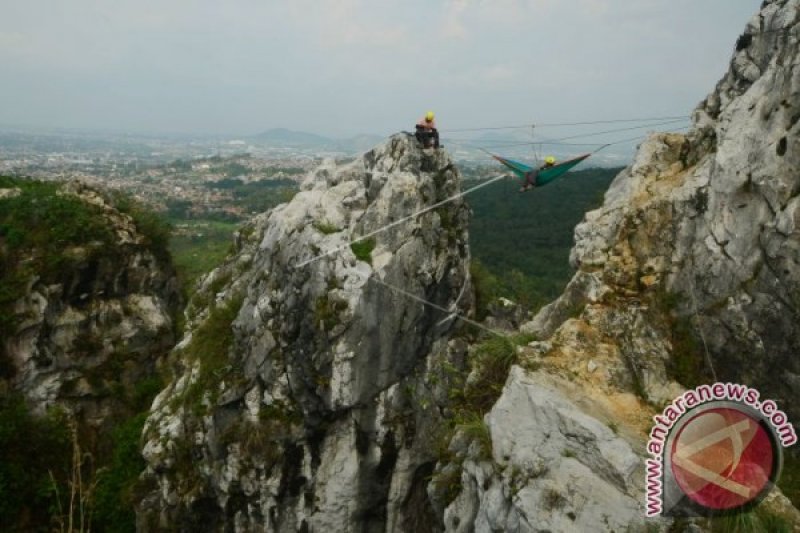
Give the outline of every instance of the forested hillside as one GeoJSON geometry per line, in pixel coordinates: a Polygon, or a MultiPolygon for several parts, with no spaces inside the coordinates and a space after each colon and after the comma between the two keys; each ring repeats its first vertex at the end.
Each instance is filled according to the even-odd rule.
{"type": "MultiPolygon", "coordinates": [[[[568,261],[570,248],[573,244],[573,229],[586,212],[601,205],[604,192],[620,169],[591,168],[569,173],[548,186],[521,194],[516,180],[506,180],[489,186],[466,198],[474,211],[470,226],[470,244],[474,263],[473,272],[492,295],[505,296],[529,307],[536,308],[557,297],[573,273],[568,261]]],[[[466,182],[464,188],[474,187],[475,183],[466,182]]]]}

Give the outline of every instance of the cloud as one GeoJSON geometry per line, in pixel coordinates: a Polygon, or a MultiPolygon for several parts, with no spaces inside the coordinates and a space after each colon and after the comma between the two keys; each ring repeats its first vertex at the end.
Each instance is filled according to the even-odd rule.
{"type": "Polygon", "coordinates": [[[224,122],[229,130],[257,131],[271,124],[290,124],[297,129],[391,131],[429,106],[463,126],[517,121],[520,115],[574,120],[623,115],[653,107],[687,113],[725,70],[733,43],[761,0],[688,0],[627,2],[622,0],[337,0],[114,0],[74,0],[48,3],[48,10],[29,0],[2,0],[4,7],[0,23],[0,97],[17,105],[0,107],[0,121],[24,122],[24,116],[57,117],[58,125],[113,125],[120,128],[146,113],[151,129],[213,131],[224,122]]]}
{"type": "Polygon", "coordinates": [[[303,34],[319,42],[324,46],[345,47],[379,47],[384,48],[401,46],[411,38],[408,28],[401,23],[387,16],[386,11],[376,7],[375,2],[366,2],[362,0],[333,0],[314,1],[303,0],[293,2],[290,11],[293,26],[303,30],[303,34]]]}
{"type": "Polygon", "coordinates": [[[463,20],[463,16],[468,7],[468,0],[448,0],[445,4],[441,29],[441,33],[446,39],[464,40],[467,36],[467,30],[463,20]]]}
{"type": "Polygon", "coordinates": [[[25,40],[24,34],[17,32],[0,32],[0,50],[7,52],[11,51],[23,45],[25,40]]]}
{"type": "Polygon", "coordinates": [[[516,68],[508,64],[497,63],[480,68],[476,76],[476,80],[485,87],[490,87],[497,89],[509,88],[515,86],[520,79],[520,71],[516,68]]]}
{"type": "Polygon", "coordinates": [[[583,0],[581,8],[594,15],[601,15],[605,14],[609,12],[610,8],[609,2],[606,0],[583,0]]]}

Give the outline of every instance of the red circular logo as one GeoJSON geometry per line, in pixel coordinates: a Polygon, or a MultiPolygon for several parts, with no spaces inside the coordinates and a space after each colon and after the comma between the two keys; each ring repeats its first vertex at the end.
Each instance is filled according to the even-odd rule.
{"type": "Polygon", "coordinates": [[[734,408],[718,407],[703,411],[691,418],[683,425],[673,441],[670,452],[673,476],[680,489],[694,502],[708,509],[727,511],[746,505],[765,493],[770,486],[773,478],[776,454],[773,441],[761,422],[741,410],[734,408]]]}

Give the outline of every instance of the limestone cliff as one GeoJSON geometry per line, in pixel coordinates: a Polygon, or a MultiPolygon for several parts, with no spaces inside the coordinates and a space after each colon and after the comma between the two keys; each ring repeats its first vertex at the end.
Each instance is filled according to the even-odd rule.
{"type": "Polygon", "coordinates": [[[400,133],[348,165],[325,164],[312,173],[292,201],[258,217],[238,234],[236,254],[205,279],[189,310],[191,320],[187,333],[173,354],[175,378],[156,399],[145,430],[148,493],[138,508],[140,529],[268,531],[425,531],[438,523],[425,493],[435,462],[435,438],[445,389],[431,377],[441,372],[442,362],[463,359],[464,344],[447,339],[456,322],[451,313],[467,313],[471,306],[466,231],[469,209],[457,200],[351,246],[350,241],[436,203],[460,191],[460,175],[445,151],[422,150],[413,138],[400,133]],[[304,261],[334,250],[338,250],[304,266],[304,261]],[[440,308],[420,304],[419,297],[440,308]]]}
{"type": "MultiPolygon", "coordinates": [[[[798,135],[800,112],[800,2],[788,0],[765,2],[737,42],[730,70],[694,112],[694,125],[687,134],[656,134],[641,145],[633,163],[615,179],[606,195],[603,207],[589,214],[575,230],[576,244],[570,259],[578,271],[561,298],[543,310],[527,328],[559,342],[579,326],[567,317],[582,309],[578,320],[612,342],[616,353],[601,369],[612,381],[657,403],[667,400],[676,388],[673,379],[686,386],[715,378],[747,383],[780,402],[798,420],[800,413],[794,400],[800,396],[800,253],[800,141],[798,135]]],[[[570,358],[575,366],[586,354],[570,358]]]]}
{"type": "Polygon", "coordinates": [[[2,333],[0,340],[1,383],[3,392],[18,391],[34,409],[39,411],[58,403],[76,414],[83,428],[106,429],[116,418],[130,416],[136,396],[155,372],[156,361],[174,345],[173,318],[181,301],[175,272],[166,256],[160,254],[133,216],[119,210],[107,195],[76,182],[61,185],[21,180],[0,187],[3,215],[0,220],[0,309],[2,333]]]}

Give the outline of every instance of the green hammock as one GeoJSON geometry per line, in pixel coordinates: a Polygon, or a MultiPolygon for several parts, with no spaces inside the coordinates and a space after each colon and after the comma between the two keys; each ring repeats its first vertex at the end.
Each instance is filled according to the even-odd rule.
{"type": "MultiPolygon", "coordinates": [[[[590,156],[592,154],[585,154],[575,158],[556,164],[550,167],[541,168],[538,172],[535,185],[537,187],[545,185],[551,182],[571,169],[590,156]]],[[[514,173],[522,179],[527,181],[527,174],[535,170],[535,168],[513,160],[490,154],[494,158],[504,165],[511,169],[514,173]]]]}

